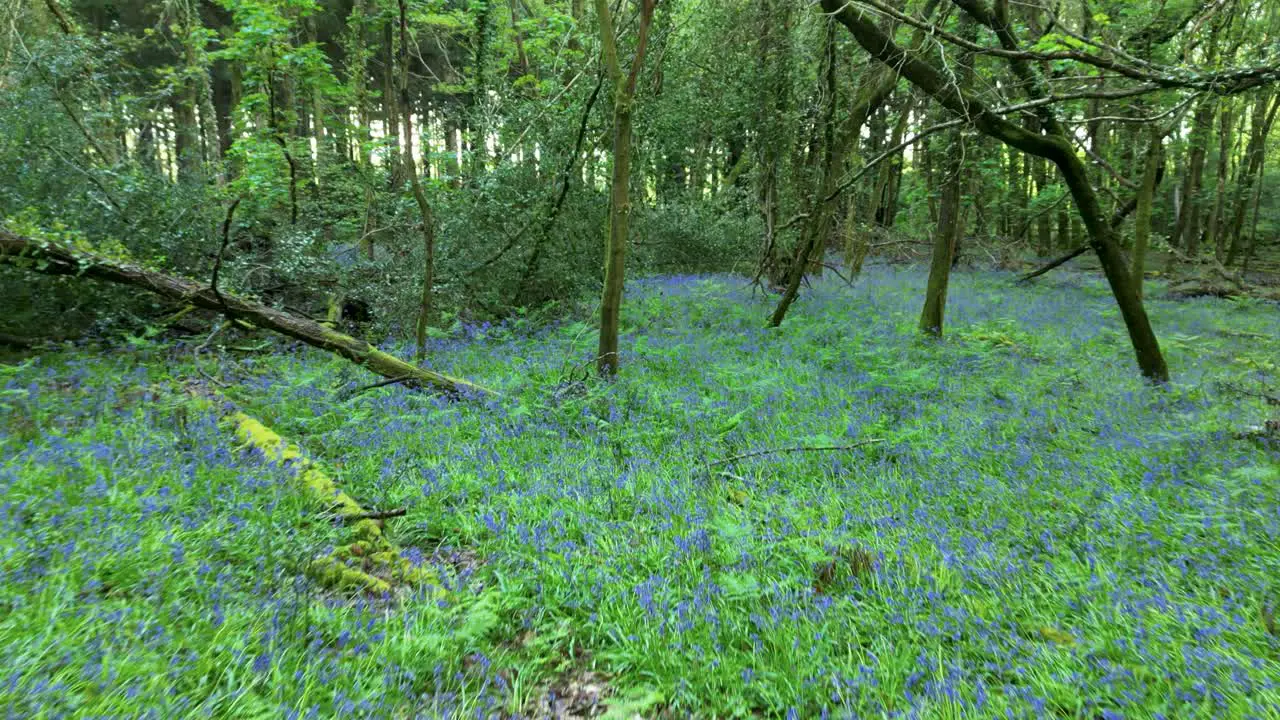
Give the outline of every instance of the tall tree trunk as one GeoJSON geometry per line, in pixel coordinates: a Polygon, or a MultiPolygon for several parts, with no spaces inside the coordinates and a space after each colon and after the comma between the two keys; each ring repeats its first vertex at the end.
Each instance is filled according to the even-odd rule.
{"type": "Polygon", "coordinates": [[[939,218],[934,237],[934,243],[924,303],[919,322],[920,332],[937,337],[942,336],[949,276],[957,244],[962,230],[961,215],[962,184],[958,175],[962,172],[961,130],[953,132],[946,154],[939,206],[939,218]]]}
{"type": "Polygon", "coordinates": [[[1075,247],[1072,235],[1071,217],[1069,212],[1065,209],[1060,209],[1057,214],[1057,243],[1060,250],[1068,250],[1075,247]]]}
{"type": "Polygon", "coordinates": [[[183,88],[177,96],[171,98],[170,105],[173,114],[175,127],[175,152],[179,182],[192,182],[198,178],[201,154],[199,129],[195,109],[195,96],[191,88],[183,88]]]}
{"type": "Polygon", "coordinates": [[[138,130],[136,147],[137,163],[148,172],[159,172],[159,166],[155,135],[155,125],[149,116],[144,115],[138,130]]]}
{"type": "MultiPolygon", "coordinates": [[[[899,196],[905,161],[904,153],[899,153],[887,164],[889,169],[883,200],[883,227],[893,228],[899,208],[899,196]]],[[[900,144],[905,134],[915,105],[913,96],[907,94],[904,104],[890,140],[890,148],[900,144]]]]}
{"type": "Polygon", "coordinates": [[[419,361],[425,357],[427,330],[434,317],[434,279],[435,233],[433,212],[418,176],[413,150],[413,135],[412,106],[408,89],[409,67],[409,51],[407,13],[407,0],[398,0],[400,53],[399,105],[403,114],[403,126],[405,133],[402,156],[403,169],[409,178],[413,195],[419,211],[423,243],[424,263],[418,315],[416,321],[416,356],[419,361]]]}
{"type": "MultiPolygon", "coordinates": [[[[300,111],[300,115],[310,115],[310,136],[314,142],[315,150],[313,181],[318,189],[319,178],[322,172],[326,154],[339,155],[340,151],[337,147],[329,145],[326,139],[325,100],[323,91],[318,87],[311,87],[308,99],[310,107],[300,111]]],[[[313,43],[317,42],[317,17],[313,15],[303,19],[307,40],[313,43]]]]}
{"type": "MultiPolygon", "coordinates": [[[[874,195],[876,206],[874,212],[877,224],[887,228],[892,227],[896,209],[895,175],[901,168],[902,156],[900,154],[880,166],[875,187],[874,195]]],[[[889,131],[888,139],[885,143],[885,147],[894,147],[901,143],[910,115],[913,104],[911,95],[904,93],[897,121],[889,131]]]]}
{"type": "Polygon", "coordinates": [[[238,70],[233,62],[222,60],[214,62],[212,77],[212,100],[216,122],[219,152],[219,158],[226,158],[234,142],[233,115],[239,101],[237,89],[238,81],[236,77],[238,70]]]}
{"type": "MultiPolygon", "coordinates": [[[[827,21],[823,68],[819,73],[824,86],[822,94],[824,101],[820,121],[815,133],[821,145],[813,155],[815,159],[821,158],[815,178],[824,195],[832,178],[841,172],[844,162],[845,149],[837,147],[836,109],[839,103],[837,76],[838,66],[835,48],[836,31],[835,22],[827,21]]],[[[834,209],[819,198],[811,200],[804,205],[810,214],[805,223],[792,268],[802,273],[809,272],[819,276],[834,209]]],[[[844,139],[839,138],[843,146],[844,139]]]]}
{"type": "Polygon", "coordinates": [[[613,165],[610,189],[610,210],[608,236],[606,247],[598,349],[596,363],[599,376],[610,378],[616,375],[619,367],[618,338],[621,301],[624,284],[624,265],[631,206],[629,191],[632,133],[632,115],[638,76],[643,63],[650,26],[657,0],[641,0],[640,19],[636,49],[629,73],[624,75],[619,62],[612,17],[607,0],[595,0],[601,38],[604,65],[613,89],[613,165]]]}
{"type": "Polygon", "coordinates": [[[756,74],[763,81],[757,85],[761,94],[756,104],[755,127],[757,131],[755,152],[758,169],[757,195],[763,228],[758,276],[777,265],[779,196],[778,185],[783,154],[779,150],[790,144],[790,126],[787,120],[791,113],[791,68],[790,45],[793,3],[788,0],[759,0],[757,8],[757,43],[756,74]]]}
{"type": "Polygon", "coordinates": [[[225,179],[219,162],[221,157],[216,118],[217,114],[213,104],[209,62],[204,44],[205,37],[199,16],[192,6],[185,6],[182,11],[184,61],[187,72],[183,94],[190,104],[192,116],[198,111],[197,129],[200,147],[197,167],[215,166],[217,170],[216,177],[220,184],[225,179]]]}
{"type": "Polygon", "coordinates": [[[489,75],[489,59],[492,52],[494,29],[494,2],[487,1],[480,4],[475,19],[474,34],[473,71],[469,125],[470,129],[468,164],[468,173],[471,178],[477,178],[487,166],[488,154],[487,142],[489,133],[488,116],[490,105],[488,96],[490,84],[489,75]]]}
{"type": "Polygon", "coordinates": [[[939,197],[937,173],[933,159],[934,137],[928,137],[923,140],[921,146],[921,170],[926,191],[926,202],[930,227],[936,227],[939,221],[939,197]]]}
{"type": "Polygon", "coordinates": [[[395,72],[396,63],[395,38],[392,21],[388,20],[383,30],[383,71],[382,104],[385,138],[389,147],[387,158],[389,179],[392,187],[399,187],[403,181],[404,177],[401,171],[400,115],[397,105],[398,94],[396,89],[395,72]]]}
{"type": "Polygon", "coordinates": [[[1194,257],[1197,253],[1200,234],[1199,221],[1201,203],[1199,199],[1202,175],[1205,162],[1205,147],[1212,129],[1214,114],[1214,100],[1207,98],[1201,101],[1193,118],[1189,142],[1191,147],[1186,171],[1180,193],[1182,202],[1174,235],[1171,241],[1184,247],[1187,255],[1194,257]]]}
{"type": "Polygon", "coordinates": [[[1019,240],[1011,236],[1022,224],[1022,213],[1025,203],[1025,193],[1021,169],[1020,154],[1007,147],[1005,153],[1007,170],[1005,190],[1007,194],[1004,212],[1005,219],[1003,225],[1002,235],[1010,240],[1019,240]]]}
{"type": "Polygon", "coordinates": [[[1158,126],[1152,125],[1149,132],[1149,138],[1135,216],[1135,236],[1132,257],[1132,267],[1131,272],[1138,297],[1142,298],[1146,257],[1151,227],[1151,214],[1162,145],[1162,132],[1158,126]]]}
{"type": "Polygon", "coordinates": [[[459,128],[453,107],[446,108],[444,123],[446,159],[444,159],[443,170],[448,179],[449,186],[457,188],[461,186],[461,166],[459,160],[459,145],[458,138],[459,128]]]}
{"type": "MultiPolygon", "coordinates": [[[[1233,133],[1232,120],[1234,115],[1229,101],[1223,101],[1219,124],[1219,144],[1216,171],[1217,175],[1214,202],[1205,234],[1207,244],[1214,248],[1215,256],[1218,260],[1222,260],[1226,247],[1226,235],[1223,221],[1233,133]]],[[[1188,252],[1193,255],[1197,247],[1189,246],[1188,252]]]]}
{"type": "MultiPolygon", "coordinates": [[[[1035,223],[1037,242],[1037,251],[1042,255],[1049,255],[1052,251],[1052,233],[1051,218],[1047,208],[1039,210],[1035,223]]],[[[1044,193],[1048,186],[1048,173],[1045,161],[1039,158],[1033,158],[1033,176],[1036,187],[1037,198],[1044,193]]]]}
{"type": "Polygon", "coordinates": [[[1262,166],[1259,170],[1259,178],[1255,188],[1253,203],[1253,215],[1249,242],[1244,255],[1241,266],[1241,277],[1247,275],[1250,262],[1254,256],[1257,248],[1259,214],[1261,197],[1266,178],[1265,171],[1265,153],[1262,166]]]}
{"type": "Polygon", "coordinates": [[[1280,105],[1280,94],[1270,89],[1259,93],[1251,117],[1250,136],[1245,158],[1242,162],[1242,171],[1241,180],[1237,189],[1234,210],[1229,230],[1230,242],[1225,262],[1229,266],[1234,264],[1243,248],[1241,240],[1243,233],[1244,221],[1252,193],[1252,186],[1258,176],[1263,164],[1266,141],[1280,105]],[[1268,105],[1274,97],[1274,102],[1268,105]]]}
{"type": "MultiPolygon", "coordinates": [[[[798,294],[809,260],[818,244],[818,238],[825,237],[834,223],[833,215],[839,193],[840,174],[848,154],[860,137],[862,128],[889,97],[898,82],[898,73],[890,67],[876,67],[865,72],[846,116],[838,130],[832,134],[832,147],[825,162],[820,166],[821,178],[820,190],[809,206],[812,210],[806,220],[797,253],[789,271],[786,287],[769,321],[770,326],[779,326],[798,294]]],[[[923,31],[917,30],[913,35],[913,45],[918,45],[923,39],[923,31]]],[[[929,16],[937,3],[931,0],[925,6],[925,17],[929,16]]],[[[834,54],[827,70],[834,73],[834,54]]],[[[834,103],[834,92],[828,90],[828,95],[834,103]]],[[[834,42],[829,46],[834,53],[834,42]]]]}
{"type": "Polygon", "coordinates": [[[298,163],[290,147],[290,135],[285,126],[285,114],[292,105],[293,98],[291,80],[287,79],[278,82],[273,73],[268,71],[265,83],[268,91],[268,123],[274,140],[280,148],[288,168],[289,188],[290,224],[297,225],[299,210],[297,187],[299,171],[298,163]]]}
{"type": "MultiPolygon", "coordinates": [[[[961,205],[962,189],[965,185],[964,169],[965,153],[963,129],[950,131],[943,172],[938,224],[935,231],[934,243],[924,303],[919,321],[920,332],[937,337],[942,337],[949,277],[964,224],[961,205]]],[[[961,88],[968,88],[973,76],[973,54],[967,52],[962,54],[958,62],[959,68],[956,81],[961,88]]],[[[976,24],[967,16],[962,16],[960,33],[967,41],[976,38],[976,24]]]]}

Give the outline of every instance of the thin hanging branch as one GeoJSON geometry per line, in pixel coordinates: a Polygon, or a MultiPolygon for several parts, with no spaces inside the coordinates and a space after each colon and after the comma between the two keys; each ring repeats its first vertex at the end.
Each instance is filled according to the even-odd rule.
{"type": "Polygon", "coordinates": [[[221,229],[221,242],[211,276],[210,289],[224,309],[227,305],[218,287],[218,282],[226,249],[229,245],[230,229],[236,210],[242,198],[237,197],[228,207],[221,229]]]}
{"type": "MultiPolygon", "coordinates": [[[[569,192],[572,173],[580,153],[587,129],[590,114],[599,95],[604,79],[604,74],[599,72],[597,82],[582,113],[578,132],[575,142],[574,149],[560,175],[560,189],[544,218],[542,233],[547,232],[562,206],[569,192]]],[[[486,269],[503,257],[511,250],[533,225],[531,221],[524,224],[519,231],[506,242],[496,253],[464,273],[465,276],[472,276],[486,269]]]]}

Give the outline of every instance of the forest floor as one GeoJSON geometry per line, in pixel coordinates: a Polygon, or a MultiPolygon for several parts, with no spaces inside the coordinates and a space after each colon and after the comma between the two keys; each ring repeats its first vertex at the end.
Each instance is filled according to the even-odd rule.
{"type": "Polygon", "coordinates": [[[524,322],[463,329],[432,341],[429,366],[500,389],[500,400],[454,403],[389,386],[347,397],[370,377],[349,363],[303,347],[207,347],[194,367],[192,347],[134,337],[127,351],[65,350],[0,367],[0,699],[8,717],[230,718],[585,717],[882,717],[1277,718],[1280,696],[1280,443],[1248,434],[1280,411],[1253,394],[1280,386],[1280,311],[1254,300],[1161,300],[1157,282],[1148,305],[1176,380],[1165,390],[1141,382],[1114,305],[1098,282],[1066,273],[1018,288],[1007,274],[963,273],[953,281],[943,342],[922,340],[915,331],[923,278],[921,271],[869,268],[852,288],[829,276],[804,293],[780,331],[762,328],[772,299],[753,298],[737,277],[665,277],[631,282],[624,305],[623,376],[609,388],[563,382],[595,349],[590,312],[552,328],[529,329],[524,322]],[[385,532],[441,584],[354,598],[311,584],[301,570],[347,534],[310,504],[287,469],[243,449],[187,391],[222,379],[226,397],[321,462],[341,487],[368,508],[406,510],[385,532]],[[853,448],[735,456],[771,449],[857,445],[853,448]]]}

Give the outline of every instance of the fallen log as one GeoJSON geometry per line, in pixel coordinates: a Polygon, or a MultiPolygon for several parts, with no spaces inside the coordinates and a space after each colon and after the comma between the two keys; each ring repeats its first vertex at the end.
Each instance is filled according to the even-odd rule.
{"type": "Polygon", "coordinates": [[[82,276],[131,286],[204,309],[221,313],[233,321],[244,321],[263,329],[270,330],[338,355],[386,378],[396,378],[403,384],[457,396],[493,396],[496,392],[464,380],[424,369],[379,350],[369,343],[324,326],[319,323],[213,288],[203,283],[163,273],[93,253],[65,243],[22,236],[0,228],[0,261],[46,274],[82,276]]]}
{"type": "Polygon", "coordinates": [[[8,334],[0,331],[0,346],[14,348],[12,349],[24,350],[32,348],[37,343],[34,340],[20,336],[8,334]]]}
{"type": "Polygon", "coordinates": [[[404,510],[385,513],[369,512],[340,488],[325,470],[297,445],[286,440],[256,419],[238,410],[223,398],[202,391],[192,392],[191,399],[195,406],[224,414],[220,423],[233,432],[245,447],[260,452],[268,462],[292,470],[299,487],[308,494],[315,505],[327,507],[334,516],[350,526],[350,542],[311,560],[305,567],[306,573],[321,586],[341,591],[360,591],[381,596],[400,586],[420,586],[439,598],[445,595],[442,581],[431,566],[412,561],[384,533],[381,518],[405,516],[404,510]]]}
{"type": "Polygon", "coordinates": [[[1280,291],[1265,288],[1246,285],[1233,285],[1217,282],[1210,278],[1189,278],[1171,286],[1166,290],[1165,297],[1178,300],[1202,297],[1213,297],[1222,299],[1251,298],[1276,302],[1280,302],[1280,291]]]}

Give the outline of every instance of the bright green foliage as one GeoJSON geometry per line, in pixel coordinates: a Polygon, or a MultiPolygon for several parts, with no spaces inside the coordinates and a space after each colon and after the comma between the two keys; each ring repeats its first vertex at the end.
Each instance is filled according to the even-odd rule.
{"type": "Polygon", "coordinates": [[[1254,302],[1159,300],[1160,282],[1147,291],[1179,384],[1160,390],[1137,378],[1113,308],[1096,282],[1014,289],[1003,274],[959,274],[952,283],[950,338],[926,343],[914,332],[921,273],[871,268],[852,290],[835,280],[816,283],[783,332],[759,327],[766,301],[752,298],[736,277],[666,278],[636,282],[623,316],[627,372],[607,388],[573,384],[567,367],[591,362],[590,326],[462,325],[432,342],[433,367],[500,388],[507,398],[484,406],[453,404],[391,386],[341,400],[365,375],[318,352],[226,356],[218,370],[238,403],[321,461],[344,490],[366,507],[407,507],[407,517],[387,521],[388,538],[434,567],[452,592],[446,602],[407,593],[374,602],[321,591],[303,578],[306,561],[346,540],[270,462],[235,453],[213,418],[163,399],[191,374],[187,355],[143,347],[127,358],[67,353],[4,368],[0,535],[0,662],[7,674],[0,702],[28,715],[47,712],[275,717],[293,711],[385,717],[526,713],[591,682],[608,689],[612,711],[683,716],[868,716],[917,710],[922,717],[983,717],[1051,712],[1066,716],[1262,717],[1280,701],[1275,626],[1280,459],[1273,443],[1240,435],[1269,415],[1264,401],[1229,390],[1277,383],[1280,329],[1273,306],[1254,302]],[[711,462],[762,449],[847,443],[884,440],[855,450],[767,455],[710,467],[711,462]]]}

